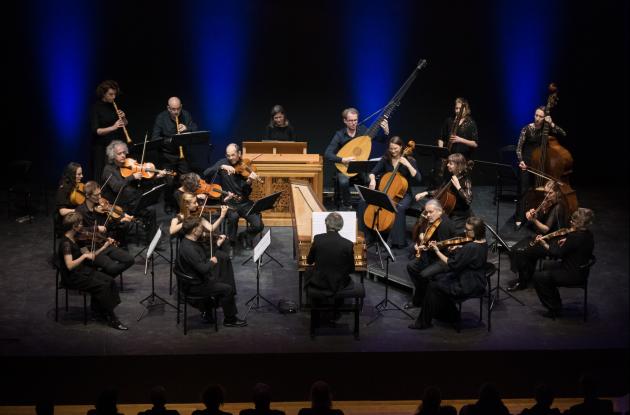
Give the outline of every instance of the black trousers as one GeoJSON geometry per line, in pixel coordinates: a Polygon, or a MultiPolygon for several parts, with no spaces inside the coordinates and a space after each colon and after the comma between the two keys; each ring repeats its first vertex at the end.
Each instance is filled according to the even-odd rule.
{"type": "Polygon", "coordinates": [[[339,194],[338,196],[342,205],[347,207],[351,205],[351,200],[350,187],[351,181],[356,184],[363,185],[367,182],[367,177],[365,173],[360,173],[353,177],[349,177],[342,173],[337,171],[337,179],[339,194]]]}
{"type": "Polygon", "coordinates": [[[261,215],[260,213],[251,214],[247,215],[247,213],[253,204],[253,201],[246,201],[234,206],[237,208],[233,210],[229,209],[226,217],[227,221],[227,230],[228,236],[231,242],[235,242],[237,235],[239,218],[244,218],[249,223],[249,227],[247,231],[247,236],[250,241],[259,233],[263,230],[264,226],[261,215]]]}
{"type": "Polygon", "coordinates": [[[180,159],[178,155],[177,156],[169,154],[162,153],[160,158],[161,162],[161,168],[177,172],[177,176],[165,176],[164,196],[165,206],[169,206],[176,211],[179,211],[179,207],[174,195],[174,190],[181,185],[180,179],[182,175],[189,173],[191,170],[189,163],[186,159],[180,159]]]}
{"type": "Polygon", "coordinates": [[[120,303],[120,299],[118,286],[112,277],[96,270],[93,270],[88,273],[69,273],[68,277],[63,281],[63,285],[70,289],[76,289],[90,293],[91,297],[91,307],[92,311],[106,314],[111,316],[115,307],[120,303]]]}
{"type": "Polygon", "coordinates": [[[236,295],[237,290],[236,289],[235,278],[234,274],[233,265],[228,253],[220,249],[214,249],[213,254],[217,259],[217,263],[212,270],[212,275],[216,278],[218,282],[229,285],[232,289],[234,295],[236,295]]]}
{"type": "Polygon", "coordinates": [[[115,277],[133,265],[135,263],[133,256],[123,249],[110,245],[96,257],[93,263],[97,267],[101,268],[103,272],[112,277],[115,277]]]}
{"type": "Polygon", "coordinates": [[[216,297],[223,309],[224,315],[226,318],[230,319],[236,316],[238,312],[234,298],[234,292],[231,286],[222,282],[212,281],[206,281],[205,283],[198,285],[191,285],[187,287],[189,294],[195,296],[206,297],[206,299],[200,303],[191,303],[191,305],[203,311],[210,311],[212,306],[211,297],[216,297]]]}
{"type": "Polygon", "coordinates": [[[448,266],[440,260],[431,259],[428,252],[423,252],[421,258],[410,261],[407,265],[407,271],[415,287],[412,302],[417,307],[423,306],[426,293],[429,282],[437,275],[448,271],[448,266]]]}
{"type": "Polygon", "coordinates": [[[547,250],[539,244],[535,244],[534,246],[530,246],[531,237],[526,237],[512,247],[512,254],[510,258],[512,271],[518,274],[519,283],[527,285],[534,275],[536,264],[539,259],[544,258],[549,254],[547,250]]]}
{"type": "Polygon", "coordinates": [[[427,285],[426,289],[426,293],[422,307],[422,309],[416,321],[416,325],[420,325],[429,326],[434,318],[448,322],[453,322],[457,321],[459,314],[454,300],[451,295],[444,291],[438,282],[434,281],[430,281],[427,285]]]}
{"type": "Polygon", "coordinates": [[[520,222],[526,221],[525,212],[525,196],[528,192],[535,184],[535,176],[529,172],[525,172],[518,168],[519,175],[518,180],[518,200],[516,206],[515,221],[520,222]]]}
{"type": "Polygon", "coordinates": [[[542,304],[551,311],[557,312],[562,309],[562,302],[558,288],[567,285],[572,285],[579,284],[584,282],[584,277],[576,273],[571,273],[566,270],[559,261],[543,261],[543,271],[534,274],[534,285],[539,298],[542,304]]]}

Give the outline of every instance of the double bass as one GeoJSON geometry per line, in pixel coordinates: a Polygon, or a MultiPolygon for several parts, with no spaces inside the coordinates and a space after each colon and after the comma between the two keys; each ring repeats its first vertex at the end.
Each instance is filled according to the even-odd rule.
{"type": "MultiPolygon", "coordinates": [[[[561,191],[566,203],[569,215],[577,210],[578,204],[576,193],[569,184],[569,176],[572,172],[573,162],[573,158],[570,152],[559,143],[556,137],[550,134],[550,124],[543,119],[542,136],[541,146],[533,150],[530,165],[527,170],[536,175],[535,188],[530,190],[525,196],[525,207],[526,211],[539,205],[544,198],[544,185],[546,180],[550,179],[559,183],[561,191]]],[[[550,115],[551,109],[557,105],[558,99],[558,89],[556,83],[551,83],[548,88],[549,94],[545,108],[545,118],[550,115]]]]}
{"type": "MultiPolygon", "coordinates": [[[[396,205],[403,199],[408,189],[408,181],[398,172],[400,164],[399,159],[392,172],[385,173],[382,177],[379,184],[379,191],[387,194],[394,203],[396,205]]],[[[364,213],[364,222],[366,226],[371,229],[375,229],[381,232],[387,231],[392,228],[395,220],[395,213],[373,205],[368,205],[364,213]]],[[[412,153],[415,148],[415,141],[409,141],[400,158],[406,157],[412,153]]]]}

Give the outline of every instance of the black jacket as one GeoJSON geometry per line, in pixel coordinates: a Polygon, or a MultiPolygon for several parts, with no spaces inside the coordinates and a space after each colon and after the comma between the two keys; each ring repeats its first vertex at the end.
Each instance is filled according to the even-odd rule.
{"type": "Polygon", "coordinates": [[[325,234],[320,234],[315,236],[307,260],[307,264],[315,264],[313,272],[310,278],[306,281],[306,285],[311,285],[318,288],[331,291],[336,292],[344,288],[351,282],[350,273],[354,272],[354,246],[352,242],[344,238],[334,231],[330,231],[325,234]]]}

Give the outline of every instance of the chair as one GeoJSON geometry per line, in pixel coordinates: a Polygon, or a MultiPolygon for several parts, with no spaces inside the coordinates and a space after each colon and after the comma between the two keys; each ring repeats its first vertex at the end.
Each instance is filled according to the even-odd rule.
{"type": "Polygon", "coordinates": [[[596,263],[596,257],[592,254],[587,263],[580,266],[580,271],[583,277],[583,282],[577,284],[563,285],[561,286],[567,288],[581,288],[584,290],[583,315],[583,321],[585,322],[587,321],[588,311],[587,307],[588,305],[587,301],[588,287],[588,281],[591,267],[596,263]]]}
{"type": "Polygon", "coordinates": [[[169,236],[169,241],[170,248],[169,265],[169,295],[172,295],[173,281],[173,272],[175,261],[176,256],[177,258],[178,252],[180,239],[179,234],[169,236]]]}
{"type": "MultiPolygon", "coordinates": [[[[68,297],[70,288],[63,285],[63,275],[67,272],[65,268],[58,262],[60,261],[53,259],[51,264],[56,271],[55,276],[55,322],[59,321],[58,320],[58,314],[59,290],[65,290],[65,311],[67,312],[69,308],[68,303],[68,297]]],[[[88,314],[87,311],[87,297],[88,293],[80,290],[76,290],[79,294],[83,296],[83,310],[84,320],[83,318],[84,325],[87,325],[88,314]]]]}
{"type": "MultiPolygon", "coordinates": [[[[178,325],[180,321],[180,305],[183,304],[184,310],[183,309],[184,335],[187,335],[187,307],[189,301],[202,301],[206,299],[206,296],[200,296],[190,295],[188,292],[189,284],[194,278],[183,272],[177,264],[172,271],[176,274],[177,286],[177,316],[176,320],[178,325]]],[[[218,331],[218,322],[217,315],[218,301],[212,296],[212,316],[214,320],[215,331],[218,331]]]]}
{"type": "Polygon", "coordinates": [[[496,266],[488,261],[485,265],[485,271],[486,287],[485,291],[477,295],[464,298],[456,298],[454,299],[458,307],[459,316],[455,326],[457,332],[460,333],[461,329],[462,303],[467,300],[473,298],[479,298],[479,324],[481,324],[483,317],[483,300],[486,295],[488,297],[487,306],[487,315],[488,313],[487,322],[488,332],[491,332],[491,313],[492,309],[491,292],[491,277],[496,271],[496,266]]]}
{"type": "Polygon", "coordinates": [[[328,290],[324,290],[309,286],[306,290],[307,298],[316,298],[329,300],[329,303],[311,304],[310,311],[310,335],[314,340],[316,329],[316,323],[321,312],[331,312],[335,314],[338,312],[352,312],[354,315],[354,328],[353,332],[355,339],[359,340],[359,316],[363,306],[363,301],[366,295],[364,285],[355,283],[353,286],[341,290],[336,293],[328,290]],[[353,303],[339,306],[336,303],[337,300],[344,300],[347,299],[354,299],[353,303]]]}

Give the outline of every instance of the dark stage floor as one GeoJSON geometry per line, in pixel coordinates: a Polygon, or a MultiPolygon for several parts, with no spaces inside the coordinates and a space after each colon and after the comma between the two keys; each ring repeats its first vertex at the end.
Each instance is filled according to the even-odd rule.
{"type": "MultiPolygon", "coordinates": [[[[188,336],[184,336],[182,326],[175,325],[175,311],[169,307],[156,307],[140,322],[135,321],[144,308],[137,302],[151,292],[151,279],[143,274],[144,264],[141,259],[124,275],[125,289],[117,314],[130,327],[128,332],[119,332],[96,322],[82,323],[82,298],[75,295],[70,298],[70,312],[60,311],[60,322],[54,322],[54,272],[46,263],[52,249],[52,218],[39,214],[31,224],[4,219],[0,224],[3,237],[0,243],[3,266],[0,272],[0,349],[3,356],[90,356],[243,353],[283,353],[432,351],[609,349],[628,347],[628,202],[614,200],[614,193],[601,189],[579,189],[578,195],[582,206],[593,208],[596,213],[594,227],[597,263],[591,273],[588,323],[582,321],[583,290],[564,288],[561,292],[567,310],[563,318],[551,321],[541,316],[543,310],[533,289],[516,293],[524,306],[503,295],[492,312],[492,332],[487,332],[485,323],[477,328],[478,300],[464,302],[464,319],[462,332],[458,334],[451,326],[439,324],[432,330],[422,331],[409,330],[407,326],[411,321],[401,313],[391,310],[371,325],[365,326],[375,315],[374,305],[383,298],[385,286],[379,281],[365,280],[367,296],[361,318],[361,338],[357,342],[351,334],[352,318],[344,315],[337,328],[323,329],[314,341],[308,336],[309,313],[282,315],[268,307],[252,311],[248,317],[249,326],[241,329],[220,327],[218,332],[202,323],[196,310],[190,311],[188,336]]],[[[261,293],[275,303],[282,298],[297,301],[298,285],[296,265],[292,257],[292,232],[290,228],[273,228],[270,253],[283,264],[284,269],[271,262],[262,269],[261,293]]],[[[246,312],[245,302],[256,292],[255,267],[252,263],[240,265],[250,252],[238,254],[234,260],[238,290],[237,300],[241,316],[246,312]]],[[[495,223],[495,207],[492,203],[492,188],[477,187],[473,209],[491,224],[495,223]]],[[[168,299],[173,300],[168,294],[168,265],[159,258],[156,262],[156,292],[168,299]]],[[[517,238],[508,220],[513,211],[513,203],[503,202],[500,213],[501,235],[509,239],[517,238]]],[[[398,251],[397,261],[390,266],[390,273],[405,280],[406,252],[398,251]]],[[[410,291],[404,287],[394,287],[390,292],[390,299],[399,304],[406,302],[410,291]]],[[[513,277],[504,254],[501,264],[502,285],[506,286],[513,277]]],[[[497,258],[494,252],[489,259],[496,263],[497,258]]],[[[168,257],[168,246],[164,245],[163,253],[168,257]]],[[[132,253],[141,249],[132,245],[132,253]]]]}

